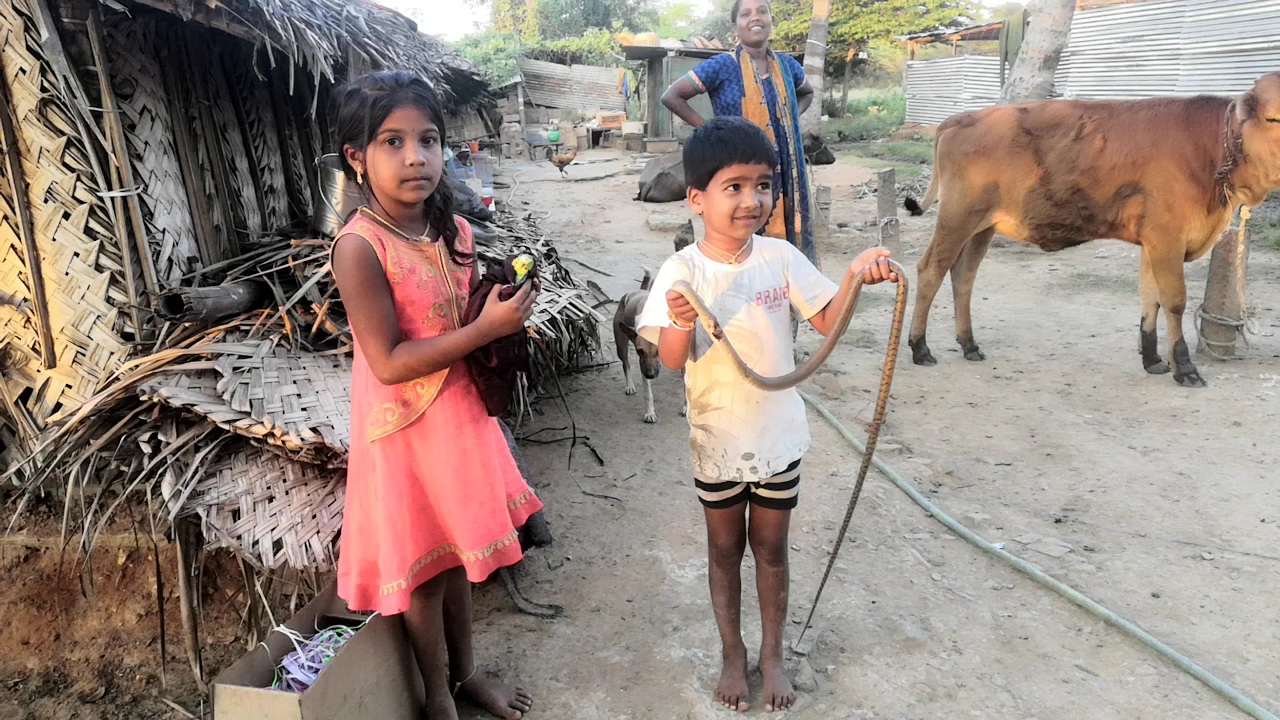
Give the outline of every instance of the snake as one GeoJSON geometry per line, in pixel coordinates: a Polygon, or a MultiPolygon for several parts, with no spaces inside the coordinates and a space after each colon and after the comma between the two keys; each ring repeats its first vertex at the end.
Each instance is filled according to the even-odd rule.
{"type": "MultiPolygon", "coordinates": [[[[724,345],[735,367],[745,382],[761,390],[775,392],[794,388],[808,379],[826,362],[845,332],[854,314],[867,274],[866,268],[856,270],[851,267],[846,275],[846,281],[852,276],[851,288],[839,310],[834,324],[821,345],[802,366],[784,375],[769,377],[761,375],[747,365],[733,346],[715,315],[687,281],[678,279],[671,288],[684,297],[696,312],[699,321],[714,340],[724,345]]],[[[798,648],[811,623],[840,551],[871,465],[876,445],[884,423],[897,359],[907,304],[908,284],[903,266],[889,259],[888,264],[897,277],[897,290],[890,333],[883,366],[879,390],[861,464],[853,490],[827,564],[810,607],[808,615],[796,643],[798,648]]]]}

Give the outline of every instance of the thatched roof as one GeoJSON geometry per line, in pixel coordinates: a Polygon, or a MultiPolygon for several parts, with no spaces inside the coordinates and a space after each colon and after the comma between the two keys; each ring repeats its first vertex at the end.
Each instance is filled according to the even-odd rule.
{"type": "MultiPolygon", "coordinates": [[[[338,73],[355,63],[357,72],[369,69],[406,69],[416,71],[439,87],[446,89],[450,100],[466,105],[481,99],[487,86],[477,69],[438,39],[419,33],[413,21],[389,9],[361,0],[133,0],[135,4],[156,9],[223,31],[263,47],[272,63],[280,53],[297,61],[315,75],[337,82],[346,79],[338,73]]],[[[101,0],[107,6],[120,7],[116,0],[101,0]]]]}

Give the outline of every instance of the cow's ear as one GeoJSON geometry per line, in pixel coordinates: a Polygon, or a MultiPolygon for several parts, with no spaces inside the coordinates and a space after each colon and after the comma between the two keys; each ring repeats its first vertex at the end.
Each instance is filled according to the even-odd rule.
{"type": "Polygon", "coordinates": [[[1258,111],[1259,102],[1256,88],[1250,90],[1237,100],[1236,112],[1238,120],[1242,123],[1255,119],[1258,111]]]}

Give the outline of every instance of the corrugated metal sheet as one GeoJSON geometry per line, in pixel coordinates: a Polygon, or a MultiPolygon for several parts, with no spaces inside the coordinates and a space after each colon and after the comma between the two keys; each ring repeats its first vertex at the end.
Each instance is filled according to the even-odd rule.
{"type": "Polygon", "coordinates": [[[997,103],[1000,95],[1000,58],[985,56],[961,56],[927,61],[907,62],[905,92],[907,104],[906,122],[930,125],[937,124],[957,113],[985,108],[997,103]]]}
{"type": "Polygon", "coordinates": [[[521,60],[520,67],[526,92],[533,104],[544,107],[585,111],[625,111],[625,98],[618,90],[619,69],[585,65],[569,66],[534,60],[521,60]]]}
{"type": "Polygon", "coordinates": [[[1060,96],[1090,99],[1134,99],[1170,95],[1187,96],[1206,93],[1236,94],[1247,90],[1260,75],[1280,68],[1280,0],[1150,0],[1140,3],[1082,10],[1075,14],[1067,51],[1055,79],[1060,96]]]}

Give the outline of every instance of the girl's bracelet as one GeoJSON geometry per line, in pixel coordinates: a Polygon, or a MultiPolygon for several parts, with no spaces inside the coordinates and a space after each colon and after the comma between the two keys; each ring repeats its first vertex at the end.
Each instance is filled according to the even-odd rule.
{"type": "Polygon", "coordinates": [[[695,328],[695,323],[683,324],[677,316],[672,312],[668,310],[668,318],[674,328],[686,332],[691,331],[695,328]]]}

